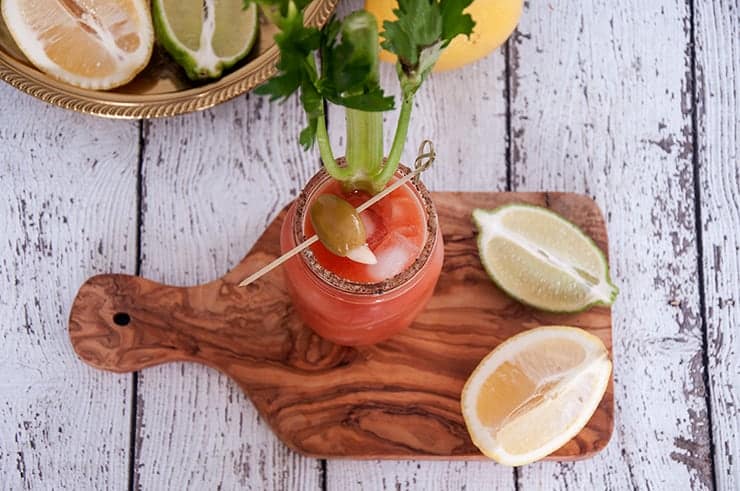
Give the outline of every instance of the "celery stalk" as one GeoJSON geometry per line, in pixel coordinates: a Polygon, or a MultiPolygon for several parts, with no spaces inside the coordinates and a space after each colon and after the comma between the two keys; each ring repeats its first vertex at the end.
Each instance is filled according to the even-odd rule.
{"type": "Polygon", "coordinates": [[[348,169],[351,175],[348,186],[363,189],[374,193],[374,187],[371,183],[381,167],[383,160],[383,129],[382,112],[367,112],[346,108],[347,139],[346,156],[348,169]]]}

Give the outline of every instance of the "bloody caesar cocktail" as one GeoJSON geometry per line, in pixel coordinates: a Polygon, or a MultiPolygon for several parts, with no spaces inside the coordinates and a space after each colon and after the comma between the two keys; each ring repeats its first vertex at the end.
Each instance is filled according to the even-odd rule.
{"type": "Polygon", "coordinates": [[[309,0],[244,0],[258,3],[267,17],[281,30],[274,38],[280,50],[279,73],[256,91],[280,100],[298,92],[309,123],[300,136],[300,141],[307,149],[317,142],[324,168],[308,184],[289,211],[281,231],[281,248],[285,253],[316,233],[321,241],[285,263],[286,282],[296,309],[304,321],[323,337],[344,345],[372,344],[387,338],[410,324],[432,294],[441,269],[444,248],[433,202],[422,184],[410,181],[358,215],[354,208],[383,191],[408,170],[398,166],[408,129],[415,94],[430,72],[443,49],[459,34],[470,35],[474,24],[470,16],[462,12],[472,0],[400,0],[394,21],[383,22],[382,46],[398,57],[397,70],[401,91],[401,105],[394,138],[386,158],[383,147],[383,112],[394,108],[394,98],[385,94],[379,83],[379,31],[375,18],[365,10],[355,11],[341,20],[333,19],[321,30],[304,26],[302,10],[309,0]],[[346,107],[346,159],[335,159],[328,137],[324,105],[328,102],[346,107]]]}
{"type": "MultiPolygon", "coordinates": [[[[305,322],[321,336],[343,345],[373,344],[388,338],[410,324],[431,297],[442,267],[443,245],[435,208],[425,187],[411,181],[359,215],[367,233],[367,243],[377,258],[377,264],[367,265],[333,254],[320,241],[304,253],[288,261],[284,267],[287,285],[297,311],[305,322]]],[[[321,194],[335,194],[357,207],[370,197],[363,191],[346,191],[325,172],[321,170],[309,183],[289,211],[281,231],[281,249],[285,252],[315,233],[306,212],[314,201],[321,194]]]]}

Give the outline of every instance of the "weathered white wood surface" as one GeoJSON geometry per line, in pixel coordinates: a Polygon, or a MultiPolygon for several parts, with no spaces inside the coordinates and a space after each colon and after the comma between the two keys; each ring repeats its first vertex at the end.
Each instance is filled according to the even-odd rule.
{"type": "MultiPolygon", "coordinates": [[[[0,303],[6,325],[0,332],[0,489],[127,489],[130,481],[139,489],[456,489],[709,489],[735,490],[740,486],[740,419],[736,392],[740,384],[740,313],[739,98],[740,29],[738,0],[687,3],[677,0],[610,2],[529,2],[509,55],[512,140],[507,148],[506,59],[502,51],[460,71],[433,76],[418,95],[404,161],[411,164],[419,141],[429,137],[437,144],[440,159],[424,179],[434,189],[505,189],[509,154],[513,187],[518,190],[565,190],[585,192],[595,197],[608,217],[614,275],[623,292],[615,307],[616,428],[611,446],[592,460],[569,464],[543,463],[512,471],[488,462],[326,462],[303,458],[286,449],[269,431],[233,382],[207,368],[182,364],[144,370],[138,376],[133,427],[131,377],[95,371],[78,362],[67,341],[66,316],[76,289],[87,276],[99,272],[135,272],[137,220],[141,220],[141,274],[156,280],[184,285],[216,279],[241,258],[279,209],[293,197],[318,166],[316,153],[302,153],[295,138],[304,120],[295,100],[280,106],[254,96],[239,98],[207,112],[143,124],[141,213],[137,214],[138,123],[99,120],[52,108],[0,84],[0,303]],[[695,38],[697,87],[693,86],[691,33],[695,38]],[[135,435],[134,462],[129,460],[131,434],[135,435]]],[[[331,111],[329,125],[338,146],[344,126],[341,111],[331,111]]],[[[383,84],[395,87],[395,76],[386,66],[383,84]]],[[[388,116],[386,142],[396,117],[388,116]]]]}
{"type": "Polygon", "coordinates": [[[128,482],[131,376],[99,372],[79,362],[71,347],[66,329],[69,306],[80,284],[91,274],[113,271],[134,273],[135,265],[136,174],[138,131],[137,123],[116,123],[73,114],[48,106],[1,83],[0,140],[0,317],[4,321],[0,333],[0,489],[88,489],[125,488],[128,482]]]}
{"type": "Polygon", "coordinates": [[[725,0],[714,2],[697,2],[695,9],[697,91],[698,155],[703,247],[703,269],[707,339],[707,355],[716,481],[719,489],[740,490],[740,339],[740,1],[725,0]]]}
{"type": "MultiPolygon", "coordinates": [[[[249,95],[202,113],[147,123],[143,138],[142,253],[141,275],[169,284],[192,285],[207,282],[222,276],[245,255],[273,218],[318,168],[319,162],[315,155],[304,153],[297,144],[297,123],[301,114],[296,99],[283,105],[269,104],[267,99],[249,95]]],[[[141,489],[320,489],[320,461],[300,457],[279,442],[235,383],[215,370],[189,364],[159,366],[142,372],[138,378],[138,399],[136,423],[135,486],[141,489]]]]}
{"type": "Polygon", "coordinates": [[[703,365],[702,328],[699,297],[692,158],[692,97],[690,45],[690,8],[682,1],[670,0],[613,2],[606,0],[579,2],[530,2],[511,47],[512,81],[513,182],[515,190],[559,190],[583,192],[595,197],[608,219],[613,277],[622,290],[613,310],[616,423],[612,443],[592,460],[571,464],[543,463],[525,467],[518,472],[521,489],[708,489],[712,484],[703,365]]]}

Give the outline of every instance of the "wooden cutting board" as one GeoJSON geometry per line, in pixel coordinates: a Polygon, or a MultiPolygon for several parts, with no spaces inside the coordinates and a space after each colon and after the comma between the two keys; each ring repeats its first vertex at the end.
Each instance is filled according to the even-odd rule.
{"type": "MultiPolygon", "coordinates": [[[[171,361],[195,361],[219,370],[236,380],[283,443],[300,452],[315,457],[370,459],[475,459],[481,456],[469,438],[460,412],[459,397],[465,381],[479,361],[506,338],[535,326],[558,324],[580,326],[601,338],[611,353],[611,310],[599,307],[576,315],[547,314],[525,307],[502,294],[491,282],[480,265],[470,213],[475,207],[492,208],[506,203],[521,202],[547,206],[580,226],[606,252],[607,236],[603,218],[596,204],[588,197],[565,193],[464,193],[434,192],[445,243],[445,263],[434,297],[411,327],[382,344],[357,348],[341,347],[324,340],[302,325],[290,304],[281,270],[276,270],[246,288],[237,288],[236,283],[279,255],[279,232],[285,209],[272,223],[243,260],[224,277],[210,283],[187,288],[168,286],[134,276],[111,274],[91,277],[80,289],[71,310],[69,325],[71,341],[81,359],[94,367],[117,372],[128,372],[171,361]]],[[[604,398],[587,426],[572,440],[550,457],[559,461],[585,458],[606,447],[613,430],[613,385],[611,380],[604,398]]]]}

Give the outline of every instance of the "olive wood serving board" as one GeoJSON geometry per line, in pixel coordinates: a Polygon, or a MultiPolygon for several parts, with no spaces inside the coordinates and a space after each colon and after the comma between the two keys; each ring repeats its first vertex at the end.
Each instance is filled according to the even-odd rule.
{"type": "MultiPolygon", "coordinates": [[[[471,212],[475,208],[493,208],[507,203],[520,202],[546,206],[576,223],[606,252],[607,238],[604,220],[596,204],[587,196],[565,193],[466,193],[434,192],[445,243],[444,265],[434,296],[413,325],[388,341],[372,346],[354,348],[338,346],[319,337],[301,323],[290,305],[281,270],[274,270],[245,289],[235,284],[279,255],[279,232],[285,210],[274,220],[244,259],[221,279],[193,287],[166,286],[140,277],[116,274],[94,276],[82,285],[70,312],[69,329],[72,345],[81,359],[94,367],[117,372],[130,372],[166,362],[185,361],[201,363],[224,372],[239,384],[280,439],[288,446],[304,454],[318,457],[368,459],[473,459],[482,457],[468,436],[460,410],[459,395],[468,376],[485,355],[508,337],[537,326],[558,324],[580,326],[601,338],[611,353],[612,342],[610,309],[596,308],[575,315],[549,314],[530,309],[503,295],[486,276],[479,261],[471,212]]],[[[613,430],[613,385],[611,380],[604,398],[586,427],[572,440],[549,457],[558,461],[589,457],[606,446],[613,430]]]]}

